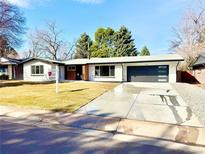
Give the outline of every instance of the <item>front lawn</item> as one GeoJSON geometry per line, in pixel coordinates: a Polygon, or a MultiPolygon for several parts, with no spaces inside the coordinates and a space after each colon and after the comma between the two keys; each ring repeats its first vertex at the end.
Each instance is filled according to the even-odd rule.
{"type": "Polygon", "coordinates": [[[0,105],[13,105],[23,107],[42,109],[50,110],[55,111],[63,111],[72,112],[76,110],[89,102],[105,92],[113,88],[118,84],[114,83],[100,83],[78,82],[70,82],[68,83],[60,83],[59,86],[59,92],[57,95],[55,92],[55,85],[54,83],[46,84],[33,84],[25,83],[21,84],[17,83],[17,84],[13,83],[6,86],[7,83],[2,86],[0,86],[0,105]]]}

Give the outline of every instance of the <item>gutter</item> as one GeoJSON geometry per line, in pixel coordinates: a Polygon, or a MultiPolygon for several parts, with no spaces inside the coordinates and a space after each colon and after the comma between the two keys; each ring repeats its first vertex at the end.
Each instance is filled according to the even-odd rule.
{"type": "MultiPolygon", "coordinates": [[[[184,59],[180,59],[176,60],[178,59],[175,59],[171,60],[159,60],[145,61],[130,61],[116,62],[92,62],[94,63],[90,62],[86,63],[83,65],[88,64],[92,65],[99,64],[116,64],[131,63],[138,63],[153,62],[170,62],[179,61],[177,62],[182,61],[184,61],[184,59]]],[[[63,63],[66,65],[80,65],[78,64],[69,64],[63,63]]]]}

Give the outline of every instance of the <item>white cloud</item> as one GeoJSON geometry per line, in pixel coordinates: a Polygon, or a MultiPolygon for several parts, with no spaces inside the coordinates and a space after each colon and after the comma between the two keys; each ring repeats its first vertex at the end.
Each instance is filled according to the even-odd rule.
{"type": "MultiPolygon", "coordinates": [[[[37,4],[41,4],[52,0],[7,0],[8,2],[14,5],[25,8],[28,8],[37,4]]],[[[72,0],[74,1],[87,4],[100,4],[104,2],[104,0],[72,0]]]]}
{"type": "Polygon", "coordinates": [[[30,3],[30,0],[8,0],[9,3],[22,7],[28,7],[30,3]]]}
{"type": "Polygon", "coordinates": [[[73,0],[81,3],[92,4],[100,4],[104,2],[104,0],[73,0]]]}
{"type": "Polygon", "coordinates": [[[20,7],[27,8],[31,7],[37,4],[42,4],[49,1],[50,0],[7,0],[8,2],[12,4],[20,7]]]}

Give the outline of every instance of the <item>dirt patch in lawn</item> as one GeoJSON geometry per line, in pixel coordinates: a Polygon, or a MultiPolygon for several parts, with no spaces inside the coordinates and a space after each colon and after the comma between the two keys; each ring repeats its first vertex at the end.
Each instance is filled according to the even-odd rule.
{"type": "Polygon", "coordinates": [[[8,83],[4,83],[4,85],[0,87],[0,105],[11,105],[23,107],[28,108],[33,108],[50,110],[55,111],[61,111],[72,112],[76,110],[80,107],[86,104],[95,98],[118,85],[117,83],[102,83],[78,82],[60,83],[59,86],[59,92],[57,95],[55,92],[55,85],[54,83],[44,84],[35,83],[31,84],[18,82],[16,83],[9,82],[8,86],[5,85],[8,83]],[[10,84],[14,84],[13,86],[10,84]]]}

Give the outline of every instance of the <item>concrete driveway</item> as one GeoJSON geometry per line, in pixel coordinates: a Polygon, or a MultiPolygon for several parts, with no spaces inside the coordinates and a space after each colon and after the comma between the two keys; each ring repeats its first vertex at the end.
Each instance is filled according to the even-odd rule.
{"type": "Polygon", "coordinates": [[[202,127],[196,116],[195,116],[187,105],[180,96],[169,83],[123,83],[118,86],[112,90],[104,94],[78,110],[77,113],[98,115],[99,116],[107,116],[124,118],[131,119],[147,121],[161,122],[166,123],[176,124],[202,127]]]}

